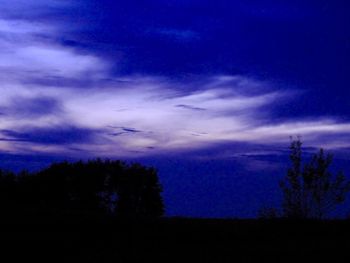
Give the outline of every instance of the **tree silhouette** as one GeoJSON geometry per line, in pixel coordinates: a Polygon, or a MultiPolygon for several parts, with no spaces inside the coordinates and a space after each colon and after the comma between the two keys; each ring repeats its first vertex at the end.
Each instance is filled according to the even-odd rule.
{"type": "Polygon", "coordinates": [[[19,214],[39,216],[44,215],[57,217],[69,215],[88,216],[137,217],[158,217],[163,215],[164,207],[161,195],[161,189],[156,170],[152,168],[148,168],[138,164],[129,165],[120,161],[103,161],[98,159],[85,162],[78,162],[72,163],[64,162],[53,164],[44,170],[31,174],[24,172],[16,176],[11,173],[0,172],[0,208],[3,213],[15,215],[11,210],[16,210],[19,214]]]}
{"type": "Polygon", "coordinates": [[[308,218],[321,219],[327,216],[338,205],[345,201],[346,196],[350,189],[350,183],[342,173],[333,174],[329,169],[333,159],[332,155],[326,154],[322,148],[318,153],[314,154],[309,162],[304,165],[302,163],[302,143],[299,138],[297,140],[293,140],[290,147],[290,154],[291,166],[288,170],[286,177],[280,182],[280,186],[283,192],[283,213],[285,217],[292,218],[308,218]]]}
{"type": "Polygon", "coordinates": [[[6,171],[0,170],[0,210],[3,215],[5,215],[9,213],[13,213],[15,210],[13,206],[12,205],[12,200],[15,200],[16,196],[16,178],[14,174],[6,171]]]}
{"type": "Polygon", "coordinates": [[[162,201],[159,195],[161,191],[161,187],[158,182],[156,170],[152,168],[146,168],[138,164],[135,164],[129,167],[128,174],[124,173],[119,177],[111,179],[116,179],[119,181],[112,180],[112,185],[115,186],[115,192],[117,196],[116,205],[116,213],[120,215],[130,216],[135,215],[143,217],[148,216],[157,217],[162,215],[164,211],[162,201]]]}

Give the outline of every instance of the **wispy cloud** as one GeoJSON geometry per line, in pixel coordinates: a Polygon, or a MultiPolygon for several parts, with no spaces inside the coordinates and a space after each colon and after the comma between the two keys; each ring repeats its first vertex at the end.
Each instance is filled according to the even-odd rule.
{"type": "MultiPolygon", "coordinates": [[[[84,152],[88,155],[115,156],[126,156],[145,155],[176,151],[185,151],[204,148],[223,143],[259,143],[269,145],[287,141],[290,135],[303,135],[312,145],[317,145],[327,137],[335,135],[343,135],[344,140],[328,146],[349,146],[350,123],[342,122],[335,118],[318,116],[317,120],[308,119],[288,120],[271,124],[272,112],[281,103],[290,103],[297,95],[293,90],[275,89],[270,83],[243,76],[204,76],[199,80],[182,82],[154,76],[138,76],[134,75],[117,77],[110,73],[110,63],[102,58],[73,46],[59,44],[56,36],[62,33],[55,24],[34,23],[28,20],[1,17],[0,22],[0,79],[1,83],[0,112],[0,127],[1,133],[0,150],[16,153],[31,152],[72,155],[84,152]]],[[[167,30],[157,32],[178,39],[192,39],[197,37],[193,31],[167,30]]],[[[53,0],[52,5],[59,4],[53,0]]]]}
{"type": "MultiPolygon", "coordinates": [[[[323,119],[315,121],[293,121],[269,125],[270,111],[277,101],[288,101],[290,96],[285,92],[270,91],[266,93],[245,95],[233,86],[222,89],[217,88],[217,82],[219,77],[208,79],[205,88],[190,92],[179,92],[179,85],[187,86],[190,91],[192,83],[174,83],[157,78],[148,78],[134,77],[126,79],[122,84],[109,84],[101,83],[101,87],[84,89],[73,87],[51,87],[47,90],[40,87],[17,86],[17,91],[24,95],[37,90],[44,97],[53,97],[57,100],[64,110],[58,114],[50,112],[38,119],[22,116],[20,120],[15,115],[9,116],[3,115],[0,124],[3,130],[12,130],[11,134],[4,134],[9,138],[20,138],[18,145],[24,138],[35,138],[35,140],[26,140],[26,146],[30,148],[44,147],[51,144],[49,133],[43,133],[39,131],[53,130],[57,127],[76,127],[95,131],[94,136],[90,141],[70,140],[65,145],[70,144],[91,154],[112,155],[144,155],[157,153],[182,150],[191,150],[201,148],[210,147],[216,144],[239,142],[257,143],[266,144],[285,143],[290,135],[301,135],[316,144],[325,136],[350,133],[350,124],[337,122],[330,119],[323,119]],[[32,129],[33,134],[44,134],[46,139],[42,136],[29,135],[30,131],[22,135],[23,124],[30,127],[35,127],[39,130],[32,129]],[[179,107],[179,105],[192,105],[188,107],[179,107]],[[212,82],[214,87],[209,88],[212,82]]],[[[241,77],[246,84],[246,90],[250,89],[249,82],[254,90],[257,85],[256,81],[246,79],[241,77]]],[[[1,143],[10,145],[6,140],[1,143]]],[[[28,106],[32,99],[28,98],[28,106]]]]}
{"type": "Polygon", "coordinates": [[[61,30],[58,26],[54,25],[15,19],[0,19],[0,70],[0,80],[6,81],[6,84],[20,82],[29,82],[44,83],[49,79],[54,80],[51,84],[60,80],[88,79],[92,81],[104,76],[103,74],[107,72],[110,64],[94,56],[60,44],[55,41],[55,36],[61,34],[61,30]]]}

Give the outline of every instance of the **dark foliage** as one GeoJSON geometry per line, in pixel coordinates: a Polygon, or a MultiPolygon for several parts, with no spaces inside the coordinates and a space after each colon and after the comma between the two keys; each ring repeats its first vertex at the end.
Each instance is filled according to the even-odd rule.
{"type": "Polygon", "coordinates": [[[54,164],[48,168],[37,173],[31,174],[23,172],[18,175],[6,172],[0,171],[0,206],[3,216],[45,216],[62,217],[66,216],[89,217],[112,217],[153,218],[162,216],[164,211],[163,202],[161,196],[161,187],[159,183],[156,170],[152,168],[147,168],[138,164],[129,165],[120,161],[103,161],[98,159],[92,161],[71,163],[65,162],[54,164]]]}
{"type": "Polygon", "coordinates": [[[325,153],[322,148],[317,154],[314,154],[309,162],[303,165],[302,160],[302,144],[299,139],[292,142],[290,148],[290,159],[292,164],[288,171],[286,178],[279,184],[284,193],[283,206],[283,212],[285,217],[292,218],[301,218],[322,219],[327,216],[338,205],[345,201],[346,196],[350,190],[350,183],[342,173],[333,174],[330,170],[330,166],[332,162],[332,155],[325,153]]]}

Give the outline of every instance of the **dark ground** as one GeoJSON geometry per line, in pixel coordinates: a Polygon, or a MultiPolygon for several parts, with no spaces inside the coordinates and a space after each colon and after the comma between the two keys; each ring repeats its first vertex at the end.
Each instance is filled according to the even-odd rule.
{"type": "Polygon", "coordinates": [[[157,221],[130,222],[132,221],[106,222],[77,221],[68,223],[54,222],[44,219],[35,223],[26,218],[26,223],[13,221],[1,224],[0,243],[1,241],[0,254],[1,258],[9,258],[5,262],[16,262],[20,260],[24,262],[51,262],[55,260],[62,262],[350,262],[350,221],[326,221],[322,222],[310,221],[293,221],[223,220],[187,219],[164,219],[157,221]]]}

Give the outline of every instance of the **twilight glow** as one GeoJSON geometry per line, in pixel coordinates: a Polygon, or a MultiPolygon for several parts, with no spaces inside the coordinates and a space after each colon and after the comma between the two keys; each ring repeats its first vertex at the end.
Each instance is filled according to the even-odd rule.
{"type": "MultiPolygon", "coordinates": [[[[217,3],[210,1],[149,1],[148,5],[106,0],[46,1],[31,0],[21,1],[0,0],[0,151],[5,154],[22,155],[58,156],[77,158],[99,157],[120,158],[147,158],[169,154],[180,156],[186,153],[215,150],[211,158],[230,158],[240,156],[270,155],[284,149],[290,136],[300,135],[309,147],[325,147],[334,151],[348,151],[350,144],[350,110],[348,102],[348,63],[350,29],[344,27],[349,16],[341,1],[330,2],[325,9],[321,2],[309,1],[300,4],[290,1],[272,5],[270,1],[237,1],[217,3]],[[231,145],[245,145],[234,150],[231,145]]],[[[248,170],[257,170],[272,166],[268,161],[255,160],[245,165],[248,170]]]]}

